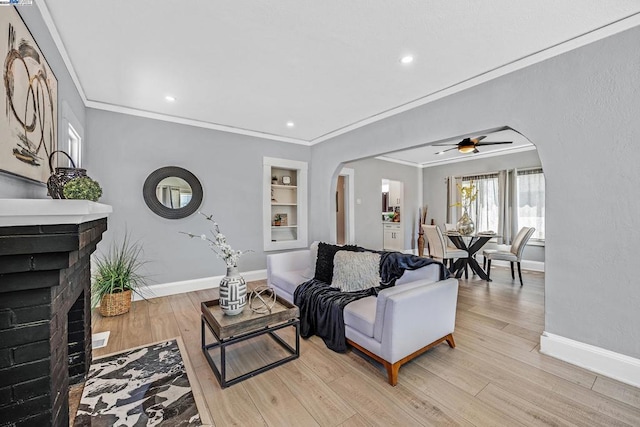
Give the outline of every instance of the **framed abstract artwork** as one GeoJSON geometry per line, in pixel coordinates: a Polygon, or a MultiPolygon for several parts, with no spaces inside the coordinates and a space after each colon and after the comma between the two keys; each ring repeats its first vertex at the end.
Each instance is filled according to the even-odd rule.
{"type": "Polygon", "coordinates": [[[50,175],[49,156],[57,147],[58,114],[57,103],[57,80],[30,32],[14,7],[2,7],[0,11],[0,56],[3,67],[3,77],[0,108],[4,107],[0,117],[0,170],[35,181],[45,183],[50,175]]]}

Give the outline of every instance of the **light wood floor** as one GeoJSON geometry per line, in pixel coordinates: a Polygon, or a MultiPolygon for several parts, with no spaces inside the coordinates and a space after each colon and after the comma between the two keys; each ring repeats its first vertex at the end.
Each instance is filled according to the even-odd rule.
{"type": "MultiPolygon", "coordinates": [[[[539,338],[544,326],[544,277],[542,273],[524,272],[524,288],[512,281],[508,269],[493,268],[491,284],[475,278],[460,281],[456,329],[454,335],[457,346],[454,350],[443,343],[401,368],[397,387],[388,386],[382,366],[353,351],[343,354],[333,353],[316,337],[301,341],[301,355],[299,359],[222,390],[212,373],[200,349],[200,302],[217,297],[217,290],[194,292],[135,303],[130,314],[105,319],[96,313],[93,320],[94,332],[111,331],[108,347],[94,351],[94,357],[181,335],[188,350],[186,355],[198,376],[191,379],[194,390],[201,390],[215,425],[260,426],[299,426],[436,425],[513,426],[523,425],[640,426],[640,390],[538,353],[539,338]]],[[[259,364],[277,354],[280,348],[266,338],[246,342],[228,354],[232,372],[259,364]]]]}

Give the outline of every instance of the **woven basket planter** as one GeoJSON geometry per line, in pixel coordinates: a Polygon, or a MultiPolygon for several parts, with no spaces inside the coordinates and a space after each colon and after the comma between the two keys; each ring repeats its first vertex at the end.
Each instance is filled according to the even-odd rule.
{"type": "Polygon", "coordinates": [[[120,315],[129,312],[131,306],[132,294],[131,289],[123,292],[103,295],[101,299],[100,304],[99,311],[101,315],[107,317],[120,315]]]}

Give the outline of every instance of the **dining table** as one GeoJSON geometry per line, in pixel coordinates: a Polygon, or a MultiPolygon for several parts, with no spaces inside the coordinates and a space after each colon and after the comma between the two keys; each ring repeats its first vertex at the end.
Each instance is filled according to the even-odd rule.
{"type": "Polygon", "coordinates": [[[500,236],[494,233],[479,233],[471,235],[463,235],[458,232],[446,232],[443,234],[449,238],[456,248],[467,251],[468,254],[466,258],[460,258],[455,261],[451,270],[456,278],[460,278],[465,271],[467,271],[467,265],[475,273],[484,280],[491,281],[488,275],[479,264],[474,256],[489,240],[500,236]]]}

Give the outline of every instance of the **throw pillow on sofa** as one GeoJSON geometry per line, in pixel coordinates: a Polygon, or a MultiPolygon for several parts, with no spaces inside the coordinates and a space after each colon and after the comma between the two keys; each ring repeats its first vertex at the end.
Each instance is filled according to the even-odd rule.
{"type": "Polygon", "coordinates": [[[302,276],[305,278],[310,279],[314,278],[315,274],[315,270],[318,253],[318,248],[319,242],[314,240],[310,247],[310,258],[308,267],[303,271],[302,276]]]}
{"type": "Polygon", "coordinates": [[[379,286],[380,284],[380,254],[369,252],[359,252],[343,251],[341,250],[335,253],[334,260],[333,277],[331,286],[339,289],[344,292],[352,292],[379,286]]]}
{"type": "Polygon", "coordinates": [[[341,250],[350,251],[361,251],[362,249],[357,246],[353,245],[338,246],[320,242],[318,245],[318,251],[314,279],[330,284],[332,283],[333,271],[333,262],[335,253],[341,250]]]}

